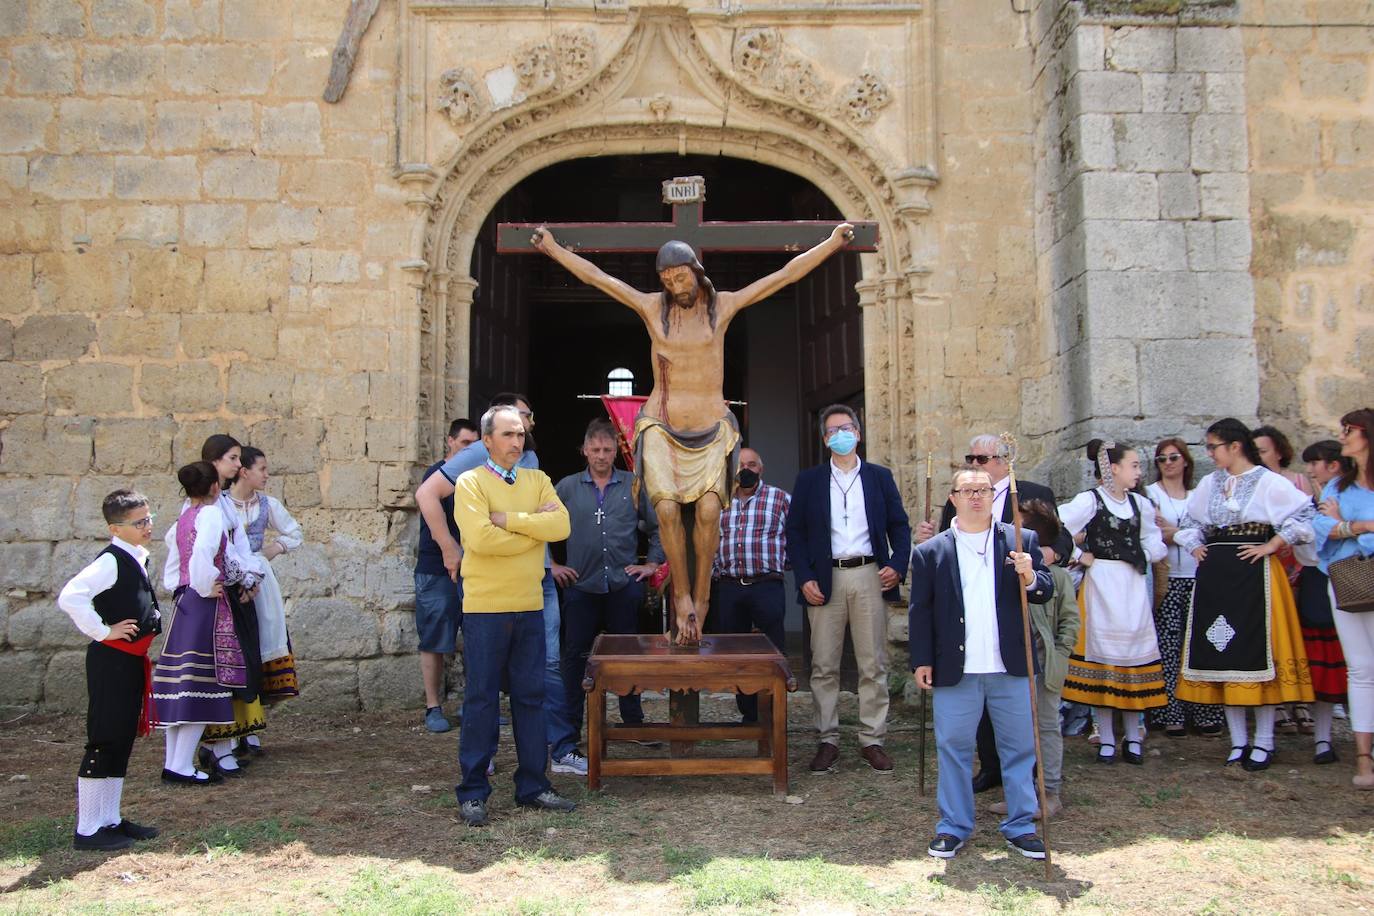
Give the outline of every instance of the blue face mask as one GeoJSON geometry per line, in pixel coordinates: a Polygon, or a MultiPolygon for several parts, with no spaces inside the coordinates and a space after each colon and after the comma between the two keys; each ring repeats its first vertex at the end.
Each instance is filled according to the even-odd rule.
{"type": "Polygon", "coordinates": [[[855,433],[845,430],[840,430],[831,435],[826,441],[827,447],[837,455],[847,455],[853,452],[858,442],[858,438],[855,433]]]}

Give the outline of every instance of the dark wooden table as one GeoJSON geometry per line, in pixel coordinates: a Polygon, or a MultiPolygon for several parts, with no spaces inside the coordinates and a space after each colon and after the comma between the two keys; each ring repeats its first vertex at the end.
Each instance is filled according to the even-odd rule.
{"type": "Polygon", "coordinates": [[[798,687],[785,658],[763,634],[707,634],[698,646],[675,646],[663,635],[602,635],[593,644],[582,685],[588,696],[588,789],[599,789],[602,776],[754,774],[773,776],[775,794],[787,794],[787,693],[798,687]],[[606,694],[620,695],[644,690],[669,690],[675,700],[671,723],[609,726],[606,721],[606,694]],[[695,700],[699,690],[757,693],[759,720],[755,725],[697,723],[695,700]],[[759,742],[757,757],[690,757],[696,741],[751,740],[759,742]],[[607,758],[608,741],[667,741],[674,748],[670,757],[607,758]]]}

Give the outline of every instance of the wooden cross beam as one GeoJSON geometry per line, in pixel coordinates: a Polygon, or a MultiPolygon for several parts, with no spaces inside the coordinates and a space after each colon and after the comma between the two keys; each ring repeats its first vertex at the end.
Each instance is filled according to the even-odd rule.
{"type": "MultiPolygon", "coordinates": [[[[581,253],[595,252],[656,253],[665,242],[676,240],[691,244],[700,259],[705,252],[803,252],[828,238],[838,221],[834,220],[764,221],[705,221],[703,215],[705,195],[704,180],[695,176],[664,181],[664,202],[673,205],[673,219],[669,222],[553,223],[499,223],[497,227],[497,251],[506,255],[536,252],[532,242],[533,231],[543,225],[563,247],[581,253]]],[[[877,251],[878,223],[870,221],[854,222],[853,238],[840,250],[866,252],[877,251]]]]}

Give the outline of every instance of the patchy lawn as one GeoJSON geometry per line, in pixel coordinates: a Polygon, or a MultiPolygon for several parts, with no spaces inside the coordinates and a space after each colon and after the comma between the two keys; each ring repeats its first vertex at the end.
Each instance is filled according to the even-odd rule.
{"type": "MultiPolygon", "coordinates": [[[[489,828],[470,831],[457,818],[455,796],[457,731],[436,737],[419,728],[419,713],[320,718],[280,710],[265,737],[269,751],[244,778],[206,789],[172,788],[160,784],[161,738],[138,742],[125,791],[125,816],[162,827],[162,836],[120,855],[78,854],[70,848],[75,776],[85,732],[80,717],[27,717],[0,727],[0,912],[172,911],[473,913],[736,912],[1083,912],[1329,913],[1374,911],[1374,794],[1351,789],[1349,733],[1337,734],[1341,764],[1313,767],[1307,737],[1281,736],[1278,762],[1262,775],[1221,768],[1224,739],[1151,737],[1145,767],[1095,765],[1087,742],[1069,738],[1065,763],[1067,812],[1050,826],[1056,880],[1045,882],[1042,865],[1009,853],[986,806],[998,793],[980,796],[980,824],[973,842],[954,860],[939,863],[924,854],[935,822],[933,746],[926,798],[917,793],[915,712],[895,701],[889,748],[897,762],[897,774],[882,777],[863,766],[853,742],[854,700],[846,695],[841,772],[817,777],[805,772],[812,751],[809,697],[802,693],[792,701],[791,803],[773,798],[768,777],[606,779],[604,792],[592,796],[573,777],[553,776],[555,785],[581,805],[565,817],[517,811],[510,798],[514,748],[503,734],[489,828]]],[[[722,698],[705,698],[702,718],[726,718],[734,704],[722,698]]],[[[648,699],[650,718],[665,718],[666,702],[648,699]]],[[[713,745],[703,753],[729,754],[727,745],[713,745]]]]}

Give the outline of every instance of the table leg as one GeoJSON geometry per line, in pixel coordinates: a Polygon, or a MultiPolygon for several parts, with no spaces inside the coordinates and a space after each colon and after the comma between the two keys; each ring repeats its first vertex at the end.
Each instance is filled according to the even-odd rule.
{"type": "Polygon", "coordinates": [[[758,742],[758,757],[771,757],[771,727],[773,712],[772,693],[774,689],[770,687],[769,691],[761,691],[756,695],[757,700],[758,722],[769,730],[758,742]]]}
{"type": "MultiPolygon", "coordinates": [[[[690,690],[686,691],[670,691],[670,723],[675,727],[700,725],[700,695],[698,691],[690,690]]],[[[695,741],[671,741],[670,746],[670,757],[683,757],[692,756],[695,749],[695,741]]]]}
{"type": "Polygon", "coordinates": [[[772,735],[772,753],[775,796],[785,796],[788,791],[787,697],[786,685],[782,678],[778,677],[773,680],[770,708],[772,735]]]}
{"type": "Polygon", "coordinates": [[[599,680],[587,694],[588,745],[588,766],[587,785],[589,790],[600,790],[601,765],[605,752],[605,731],[606,725],[605,708],[606,704],[604,691],[599,680]]]}

